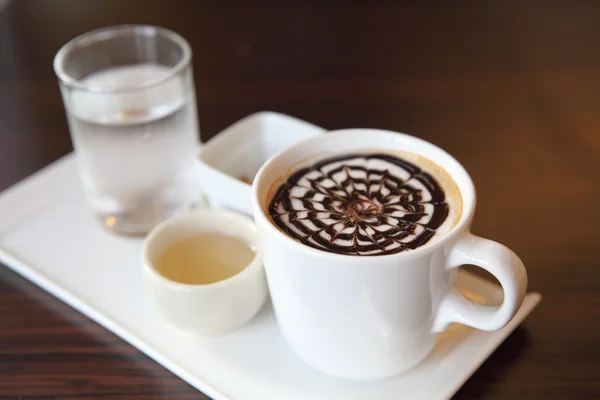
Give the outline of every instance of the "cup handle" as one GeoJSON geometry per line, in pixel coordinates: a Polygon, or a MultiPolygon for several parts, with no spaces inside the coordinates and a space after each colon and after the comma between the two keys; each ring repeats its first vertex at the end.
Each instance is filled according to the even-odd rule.
{"type": "Polygon", "coordinates": [[[434,321],[433,330],[436,333],[444,331],[452,322],[458,322],[479,329],[489,331],[501,329],[513,318],[523,301],[527,285],[527,275],[523,264],[519,257],[511,250],[505,246],[493,241],[478,237],[468,232],[452,246],[446,261],[446,269],[453,269],[465,264],[472,264],[484,269],[496,277],[502,286],[504,293],[504,302],[499,306],[488,306],[469,300],[454,286],[443,298],[434,321]]]}

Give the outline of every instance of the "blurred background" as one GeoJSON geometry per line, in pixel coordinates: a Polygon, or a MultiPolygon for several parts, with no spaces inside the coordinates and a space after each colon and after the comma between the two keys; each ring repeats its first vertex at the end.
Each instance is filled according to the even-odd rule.
{"type": "MultiPolygon", "coordinates": [[[[456,157],[472,175],[478,191],[478,210],[472,232],[504,243],[520,255],[528,269],[531,289],[542,292],[546,298],[526,322],[461,390],[456,398],[589,398],[600,393],[599,346],[600,326],[593,318],[600,313],[600,257],[596,243],[600,213],[600,2],[587,1],[461,1],[455,2],[233,1],[13,0],[0,13],[0,189],[4,189],[72,150],[63,107],[52,65],[53,56],[64,43],[81,33],[104,26],[128,23],[160,25],[180,33],[192,45],[201,136],[204,141],[244,116],[264,109],[289,114],[329,129],[360,127],[382,128],[408,133],[436,143],[456,157]]],[[[81,391],[108,393],[116,387],[124,392],[150,381],[157,392],[194,396],[193,390],[177,380],[109,334],[1,267],[0,296],[12,308],[0,311],[8,334],[0,337],[0,392],[44,394],[44,390],[6,384],[9,378],[16,383],[27,373],[46,375],[44,364],[34,366],[18,356],[26,352],[14,331],[28,332],[32,324],[20,316],[29,306],[37,309],[29,315],[46,318],[92,348],[102,348],[116,359],[91,361],[82,371],[81,391]],[[111,378],[121,363],[131,369],[145,368],[134,387],[111,378]],[[90,376],[110,369],[103,385],[98,386],[90,376]],[[7,367],[10,363],[21,366],[21,373],[7,367]]],[[[52,333],[24,333],[30,341],[43,336],[50,351],[79,354],[52,333]]]]}
{"type": "MultiPolygon", "coordinates": [[[[506,241],[520,251],[532,251],[537,261],[558,261],[564,251],[547,243],[559,243],[564,233],[559,229],[534,229],[546,225],[550,216],[568,210],[572,221],[584,221],[591,211],[585,207],[572,207],[573,197],[558,194],[552,182],[578,186],[582,199],[592,197],[580,185],[586,174],[599,167],[600,137],[595,131],[598,126],[600,46],[600,6],[592,2],[572,5],[568,2],[515,3],[475,2],[431,5],[377,1],[368,6],[333,2],[282,2],[272,1],[215,3],[179,0],[171,2],[103,0],[17,0],[0,14],[1,81],[0,118],[2,125],[0,171],[22,168],[20,176],[0,174],[0,187],[6,187],[72,149],[51,59],[67,40],[87,31],[111,24],[140,23],[161,25],[181,33],[193,46],[197,98],[202,139],[206,140],[230,124],[255,111],[272,110],[296,116],[329,129],[352,127],[374,127],[401,131],[433,141],[457,157],[472,174],[477,186],[480,204],[505,217],[500,220],[492,213],[482,212],[489,220],[476,219],[476,228],[506,241]],[[548,196],[564,198],[563,203],[541,201],[548,196]],[[539,199],[534,210],[528,206],[531,198],[539,199]],[[536,230],[537,240],[519,240],[528,238],[536,230]],[[524,220],[531,229],[520,228],[524,220]]],[[[590,230],[570,228],[570,235],[590,236],[590,230]]],[[[572,188],[562,186],[561,194],[572,188]]]]}

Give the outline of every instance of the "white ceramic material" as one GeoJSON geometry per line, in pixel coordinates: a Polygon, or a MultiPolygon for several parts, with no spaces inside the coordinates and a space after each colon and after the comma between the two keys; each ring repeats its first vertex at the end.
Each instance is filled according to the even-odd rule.
{"type": "Polygon", "coordinates": [[[202,233],[217,233],[240,238],[253,247],[257,247],[256,229],[251,219],[243,215],[226,211],[205,209],[182,214],[168,219],[155,228],[148,236],[142,249],[142,262],[145,281],[152,300],[166,320],[183,330],[202,335],[217,335],[238,328],[247,322],[259,311],[267,296],[267,290],[261,256],[259,250],[249,265],[238,274],[225,280],[211,284],[199,285],[185,284],[170,280],[160,274],[155,267],[157,258],[171,245],[186,238],[202,233]]]}
{"type": "Polygon", "coordinates": [[[455,159],[438,147],[412,136],[373,129],[350,129],[336,131],[298,143],[271,158],[259,171],[253,183],[255,215],[271,297],[282,333],[290,345],[306,363],[327,374],[353,380],[370,380],[390,377],[413,367],[426,357],[434,347],[438,333],[443,331],[454,321],[480,329],[497,330],[506,325],[519,309],[525,294],[527,278],[523,263],[511,250],[495,242],[472,235],[469,231],[475,208],[475,191],[469,175],[455,159]],[[456,226],[447,234],[434,242],[410,251],[380,256],[355,256],[335,254],[312,248],[290,238],[269,221],[265,211],[269,201],[268,193],[284,171],[301,168],[334,154],[356,152],[365,149],[407,150],[433,160],[450,174],[459,186],[463,200],[462,215],[456,226]],[[487,307],[467,299],[454,288],[458,267],[465,264],[475,264],[493,274],[504,288],[504,302],[499,307],[487,307]]]}
{"type": "Polygon", "coordinates": [[[260,112],[246,117],[223,131],[205,143],[200,151],[198,167],[199,180],[210,203],[213,207],[223,207],[252,215],[251,185],[239,179],[243,177],[251,181],[262,164],[272,155],[295,143],[310,137],[324,133],[325,129],[316,126],[289,116],[273,112],[260,112]]]}
{"type": "MultiPolygon", "coordinates": [[[[387,380],[368,382],[351,382],[328,377],[303,363],[285,342],[275,322],[271,305],[268,301],[257,316],[239,329],[216,337],[206,338],[184,332],[165,321],[151,302],[144,285],[140,257],[143,242],[139,239],[116,236],[103,231],[90,213],[78,175],[74,155],[68,155],[0,194],[0,262],[113,332],[213,399],[220,400],[382,400],[449,399],[483,362],[526,317],[535,307],[542,297],[536,293],[527,294],[518,315],[504,328],[493,332],[475,330],[462,325],[454,325],[441,334],[432,353],[418,366],[405,373],[387,380]]],[[[462,271],[457,279],[461,291],[479,302],[494,305],[502,300],[502,292],[498,287],[462,271]]],[[[1,272],[6,279],[12,275],[6,271],[1,272]]],[[[514,358],[515,364],[519,358],[517,353],[514,358]]],[[[52,303],[45,302],[46,306],[53,307],[52,303]]]]}

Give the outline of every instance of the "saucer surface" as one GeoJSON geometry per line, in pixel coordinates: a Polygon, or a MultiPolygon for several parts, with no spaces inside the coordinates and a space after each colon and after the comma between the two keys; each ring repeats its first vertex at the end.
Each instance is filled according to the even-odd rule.
{"type": "MultiPolygon", "coordinates": [[[[219,337],[202,339],[180,331],[163,320],[150,302],[143,286],[139,257],[142,243],[140,239],[114,236],[101,229],[88,209],[73,155],[68,155],[0,194],[0,261],[127,341],[192,385],[216,400],[348,400],[449,399],[458,389],[535,307],[542,297],[536,293],[529,293],[517,315],[504,329],[494,332],[484,332],[457,325],[442,334],[435,349],[425,361],[405,374],[387,380],[371,382],[351,382],[328,377],[308,367],[287,347],[276,326],[271,306],[267,305],[251,322],[238,330],[219,337]],[[109,297],[106,287],[112,288],[109,297]]],[[[497,286],[466,272],[461,272],[458,285],[469,295],[492,304],[501,301],[502,293],[497,286]]]]}

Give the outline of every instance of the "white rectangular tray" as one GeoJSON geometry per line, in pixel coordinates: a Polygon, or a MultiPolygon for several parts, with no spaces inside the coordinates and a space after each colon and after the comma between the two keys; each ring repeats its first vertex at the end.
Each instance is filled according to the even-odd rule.
{"type": "MultiPolygon", "coordinates": [[[[217,338],[203,339],[181,332],[162,320],[147,298],[142,282],[140,259],[141,240],[114,236],[104,231],[93,218],[88,209],[73,155],[68,155],[0,194],[0,261],[52,294],[123,338],[193,386],[216,400],[338,400],[449,399],[492,352],[523,320],[542,298],[537,292],[528,294],[519,313],[509,325],[497,332],[481,332],[457,324],[440,336],[438,345],[427,359],[414,369],[400,376],[382,381],[364,383],[343,381],[323,375],[307,366],[287,347],[276,326],[271,306],[267,304],[255,319],[239,330],[217,338]]],[[[462,289],[471,295],[492,303],[501,301],[502,294],[498,287],[463,271],[459,279],[462,289]]],[[[259,123],[248,126],[265,126],[259,123]]]]}

